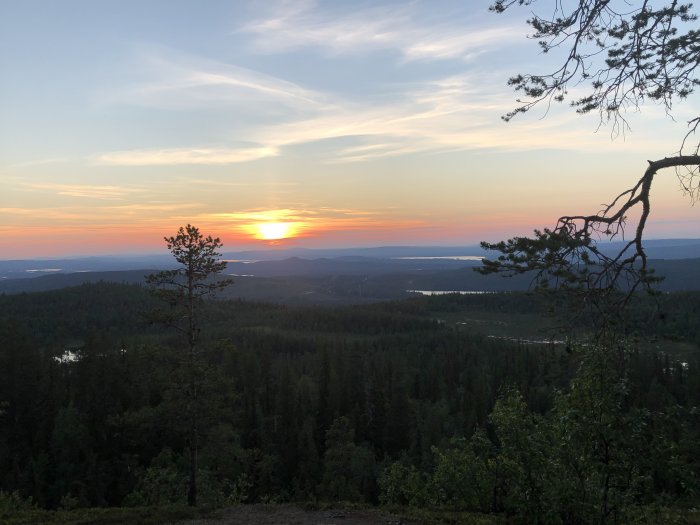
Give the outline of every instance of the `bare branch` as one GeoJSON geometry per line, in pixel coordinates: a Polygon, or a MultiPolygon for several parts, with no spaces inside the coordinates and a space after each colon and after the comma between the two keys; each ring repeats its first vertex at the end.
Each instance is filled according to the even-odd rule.
{"type": "Polygon", "coordinates": [[[533,238],[519,237],[493,244],[481,243],[485,249],[502,252],[496,259],[484,259],[482,267],[476,269],[483,274],[497,273],[511,275],[533,272],[535,276],[535,286],[540,289],[563,289],[574,293],[587,302],[594,302],[600,310],[611,311],[623,307],[635,291],[641,288],[650,289],[657,280],[649,266],[643,243],[644,230],[651,210],[650,193],[653,181],[658,171],[667,168],[682,168],[696,172],[700,166],[700,157],[696,155],[686,155],[651,161],[641,178],[633,187],[622,192],[598,214],[564,216],[559,218],[554,228],[536,232],[533,238]],[[617,253],[607,254],[598,241],[625,237],[626,225],[629,215],[638,210],[640,214],[631,236],[617,253]]]}

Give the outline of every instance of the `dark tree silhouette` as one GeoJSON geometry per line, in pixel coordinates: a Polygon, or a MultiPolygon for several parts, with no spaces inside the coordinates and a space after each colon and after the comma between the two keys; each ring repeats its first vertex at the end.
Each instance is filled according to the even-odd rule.
{"type": "Polygon", "coordinates": [[[198,373],[197,344],[201,329],[198,315],[202,299],[232,284],[232,280],[215,278],[226,268],[226,262],[217,260],[222,255],[216,251],[222,246],[220,239],[202,235],[198,228],[189,224],[185,227],[180,227],[177,235],[164,238],[170,251],[180,266],[176,269],[163,271],[147,276],[147,282],[153,289],[154,294],[169,304],[169,309],[155,312],[154,319],[177,330],[187,342],[187,353],[182,362],[187,372],[188,382],[186,395],[185,418],[188,426],[189,460],[188,504],[194,506],[197,501],[197,457],[199,442],[199,423],[198,419],[200,382],[198,373]]]}
{"type": "MultiPolygon", "coordinates": [[[[674,102],[688,98],[700,84],[698,69],[700,62],[700,32],[697,27],[697,17],[692,4],[673,1],[666,5],[646,0],[636,3],[608,0],[582,0],[571,3],[555,2],[552,13],[547,18],[534,13],[528,21],[543,53],[557,49],[563,52],[563,61],[554,71],[544,74],[517,74],[508,83],[524,95],[515,109],[502,117],[507,121],[543,103],[548,105],[568,100],[570,87],[589,85],[585,93],[569,102],[579,114],[599,112],[601,124],[611,123],[613,136],[627,129],[626,110],[637,110],[646,100],[661,104],[670,116],[674,102]]],[[[651,208],[650,190],[655,177],[661,169],[674,168],[682,188],[693,202],[700,197],[700,145],[695,136],[700,124],[700,115],[688,121],[688,127],[676,154],[649,162],[640,179],[596,213],[560,217],[553,228],[535,231],[533,237],[518,237],[499,243],[481,243],[484,248],[501,252],[497,258],[485,261],[479,272],[513,274],[534,271],[536,286],[576,290],[608,312],[623,306],[635,290],[651,286],[655,279],[649,270],[643,244],[643,236],[651,208]],[[599,240],[625,239],[619,253],[605,254],[598,245],[599,240]],[[631,215],[635,217],[633,224],[627,224],[631,215]]],[[[500,14],[515,5],[533,5],[537,0],[496,0],[490,9],[500,14]]]]}

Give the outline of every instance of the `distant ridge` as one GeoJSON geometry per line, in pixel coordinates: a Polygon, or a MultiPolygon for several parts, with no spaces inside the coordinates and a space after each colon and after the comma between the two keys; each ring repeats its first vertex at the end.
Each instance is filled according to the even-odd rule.
{"type": "MultiPolygon", "coordinates": [[[[525,291],[531,287],[531,277],[526,275],[508,278],[495,275],[484,276],[472,271],[478,262],[437,259],[426,260],[380,259],[361,257],[340,257],[333,259],[311,259],[291,258],[279,261],[265,261],[250,263],[229,263],[226,273],[234,276],[234,285],[227,290],[223,297],[290,303],[341,304],[396,299],[409,296],[408,290],[445,291],[525,291]]],[[[102,281],[131,284],[143,284],[145,276],[156,269],[136,269],[130,270],[62,273],[51,272],[36,278],[0,279],[0,294],[46,291],[102,281]]],[[[700,258],[669,260],[650,260],[650,265],[664,279],[659,285],[660,291],[700,291],[700,258]]]]}
{"type": "MultiPolygon", "coordinates": [[[[223,254],[224,259],[236,262],[280,261],[293,258],[309,261],[324,259],[334,260],[343,259],[347,262],[366,259],[383,260],[410,257],[491,256],[498,255],[492,252],[487,252],[477,245],[464,246],[389,246],[354,248],[320,249],[295,248],[237,251],[228,251],[223,254]]],[[[0,260],[0,280],[26,278],[32,278],[51,273],[64,273],[137,270],[145,268],[161,269],[171,267],[173,263],[170,254],[155,254],[52,258],[9,260],[0,260]]],[[[672,260],[679,259],[700,258],[700,239],[654,239],[645,241],[645,248],[649,258],[672,260]]],[[[611,253],[620,248],[624,243],[618,242],[601,245],[604,250],[611,253]]]]}
{"type": "MultiPolygon", "coordinates": [[[[378,258],[382,258],[434,256],[454,256],[461,255],[488,256],[494,253],[482,249],[480,245],[450,246],[408,246],[386,246],[357,248],[317,249],[295,248],[276,250],[253,250],[237,252],[225,252],[224,257],[232,259],[265,260],[279,260],[291,257],[308,258],[336,258],[346,256],[360,256],[378,258]]],[[[700,239],[651,239],[645,241],[644,246],[649,258],[658,259],[673,259],[700,258],[700,239]]],[[[600,244],[604,251],[612,253],[619,250],[625,243],[624,241],[614,241],[616,242],[600,244]]]]}

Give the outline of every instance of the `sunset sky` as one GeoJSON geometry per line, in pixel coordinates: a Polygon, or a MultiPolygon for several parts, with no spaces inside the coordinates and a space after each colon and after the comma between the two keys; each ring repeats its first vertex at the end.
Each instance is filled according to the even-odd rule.
{"type": "MultiPolygon", "coordinates": [[[[677,151],[698,97],[674,108],[675,122],[652,104],[629,116],[631,131],[611,141],[611,127],[598,127],[598,116],[578,116],[567,107],[541,108],[506,124],[499,117],[514,107],[516,96],[506,84],[510,74],[548,71],[556,57],[540,56],[536,42],[525,40],[527,8],[500,16],[488,12],[489,1],[350,2],[169,0],[65,1],[2,0],[0,8],[0,258],[164,251],[163,238],[189,222],[222,239],[226,250],[286,246],[325,247],[393,245],[464,245],[530,233],[533,228],[549,226],[563,213],[591,213],[642,175],[647,159],[657,159],[677,151]]],[[[654,189],[649,237],[700,237],[700,210],[683,197],[672,171],[658,177],[654,189]]]]}

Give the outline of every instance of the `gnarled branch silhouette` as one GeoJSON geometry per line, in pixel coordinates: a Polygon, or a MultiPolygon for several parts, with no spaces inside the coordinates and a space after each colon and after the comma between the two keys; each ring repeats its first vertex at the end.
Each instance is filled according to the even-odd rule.
{"type": "Polygon", "coordinates": [[[496,259],[483,259],[483,265],[476,270],[483,274],[499,273],[509,275],[532,273],[536,289],[563,289],[575,293],[588,303],[593,303],[607,313],[626,304],[633,293],[640,288],[649,288],[657,280],[649,266],[643,243],[644,230],[651,210],[650,191],[658,171],[667,168],[681,168],[696,172],[700,167],[700,156],[686,155],[651,161],[641,178],[630,188],[622,192],[599,212],[592,215],[572,215],[560,217],[553,229],[536,230],[533,238],[519,237],[497,243],[482,243],[482,248],[502,252],[496,259]],[[612,255],[600,241],[624,239],[622,247],[612,255]],[[631,236],[627,236],[629,216],[634,213],[638,214],[631,236]]]}

